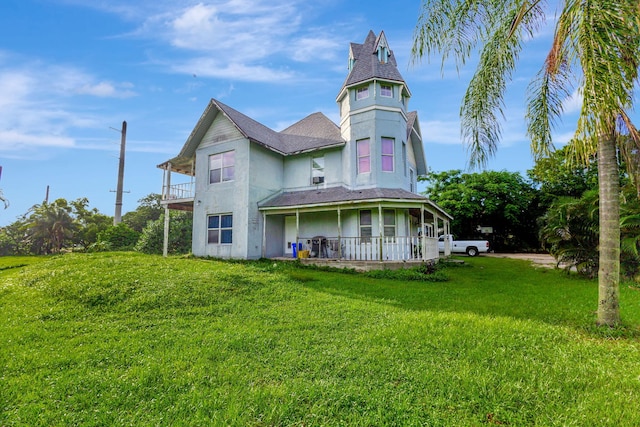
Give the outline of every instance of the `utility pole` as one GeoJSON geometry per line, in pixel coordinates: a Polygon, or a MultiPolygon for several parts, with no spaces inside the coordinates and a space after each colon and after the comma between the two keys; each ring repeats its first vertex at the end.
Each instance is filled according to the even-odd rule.
{"type": "Polygon", "coordinates": [[[127,126],[127,122],[123,120],[121,132],[121,141],[119,161],[118,179],[116,193],[115,211],[114,220],[114,225],[120,224],[122,217],[122,205],[123,185],[124,175],[125,153],[126,136],[127,126]]]}

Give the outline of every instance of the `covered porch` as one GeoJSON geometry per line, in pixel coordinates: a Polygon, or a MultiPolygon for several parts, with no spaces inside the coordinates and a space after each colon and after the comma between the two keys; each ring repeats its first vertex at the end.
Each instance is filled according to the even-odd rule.
{"type": "MultiPolygon", "coordinates": [[[[439,259],[438,234],[449,234],[450,216],[431,201],[422,196],[402,190],[375,189],[354,191],[340,188],[284,193],[259,205],[263,218],[262,256],[268,258],[288,257],[314,260],[335,260],[355,262],[421,262],[439,259]]],[[[445,256],[450,252],[445,247],[445,256]]]]}

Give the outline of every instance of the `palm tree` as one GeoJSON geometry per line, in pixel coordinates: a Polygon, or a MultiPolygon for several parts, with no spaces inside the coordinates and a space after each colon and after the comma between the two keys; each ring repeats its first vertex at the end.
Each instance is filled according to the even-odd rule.
{"type": "MultiPolygon", "coordinates": [[[[583,100],[574,138],[569,146],[574,158],[584,161],[596,154],[598,161],[599,187],[599,292],[597,324],[613,326],[619,323],[620,229],[620,211],[617,146],[624,134],[629,134],[639,148],[640,138],[627,113],[633,105],[633,93],[640,61],[640,4],[638,0],[557,0],[558,12],[553,42],[541,70],[529,85],[528,106],[526,117],[533,155],[542,158],[553,151],[551,136],[554,125],[562,113],[562,104],[576,86],[583,100]]],[[[511,78],[524,43],[537,33],[549,13],[546,0],[423,0],[422,9],[414,37],[413,60],[439,52],[443,53],[443,61],[453,55],[458,67],[462,66],[476,49],[480,50],[479,64],[466,92],[461,108],[462,136],[469,149],[471,166],[483,166],[496,150],[501,131],[500,121],[506,84],[511,78]]]]}
{"type": "Polygon", "coordinates": [[[36,252],[45,254],[54,253],[59,253],[64,246],[65,241],[72,237],[74,226],[73,219],[70,214],[70,209],[67,205],[65,200],[59,199],[52,203],[45,203],[32,207],[32,212],[26,222],[27,233],[36,252]]]}

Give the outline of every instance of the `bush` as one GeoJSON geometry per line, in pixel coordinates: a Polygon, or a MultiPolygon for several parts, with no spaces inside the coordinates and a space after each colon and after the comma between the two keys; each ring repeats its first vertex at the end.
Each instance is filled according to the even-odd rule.
{"type": "Polygon", "coordinates": [[[102,231],[98,235],[97,245],[92,245],[92,250],[99,250],[103,248],[107,250],[132,250],[136,244],[141,234],[137,232],[124,223],[121,223],[114,226],[112,226],[102,231]]]}
{"type": "MultiPolygon", "coordinates": [[[[168,253],[173,254],[186,254],[190,252],[192,247],[192,212],[182,212],[170,211],[170,223],[169,232],[168,253]]],[[[144,229],[134,249],[147,254],[161,254],[163,250],[164,232],[164,213],[157,221],[150,221],[144,229]]]]}

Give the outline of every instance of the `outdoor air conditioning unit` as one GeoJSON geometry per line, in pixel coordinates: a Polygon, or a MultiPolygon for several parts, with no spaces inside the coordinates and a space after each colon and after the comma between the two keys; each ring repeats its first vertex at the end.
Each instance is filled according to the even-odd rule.
{"type": "Polygon", "coordinates": [[[312,179],[312,183],[315,184],[320,184],[324,182],[324,177],[313,177],[312,179]]]}

